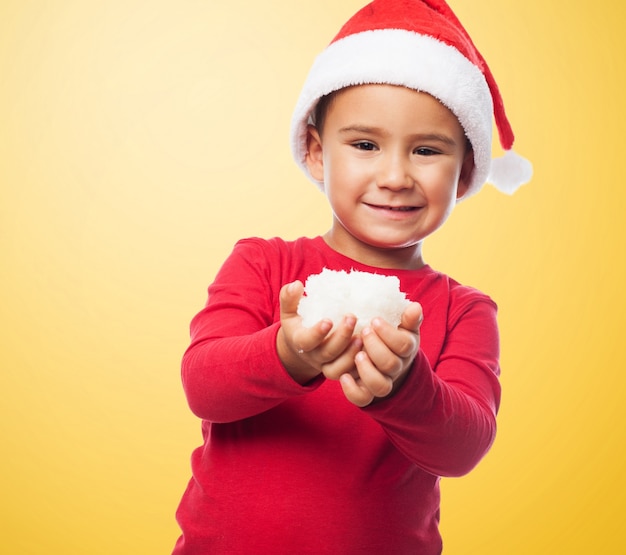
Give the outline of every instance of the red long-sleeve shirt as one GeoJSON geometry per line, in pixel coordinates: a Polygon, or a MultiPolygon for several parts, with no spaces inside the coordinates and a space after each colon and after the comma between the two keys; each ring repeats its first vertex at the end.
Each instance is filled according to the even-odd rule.
{"type": "Polygon", "coordinates": [[[463,286],[427,266],[417,271],[380,269],[363,265],[332,250],[321,237],[293,241],[248,239],[239,242],[210,287],[207,305],[191,322],[191,344],[183,357],[182,380],[190,408],[202,421],[204,443],[192,455],[192,477],[176,514],[183,533],[174,550],[174,555],[225,554],[329,554],[344,555],[377,553],[433,555],[442,552],[439,531],[439,476],[460,476],[470,471],[486,453],[494,440],[500,395],[496,306],[488,297],[474,289],[463,286]],[[320,377],[305,386],[297,384],[283,368],[276,351],[276,336],[279,326],[279,291],[283,284],[320,272],[325,267],[335,270],[359,270],[397,276],[408,298],[421,303],[424,314],[419,352],[402,387],[391,397],[359,409],[344,398],[339,383],[320,377]]]}

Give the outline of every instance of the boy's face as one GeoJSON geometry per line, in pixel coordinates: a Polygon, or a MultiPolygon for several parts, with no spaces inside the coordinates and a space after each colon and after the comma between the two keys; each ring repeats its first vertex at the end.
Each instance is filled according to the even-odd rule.
{"type": "Polygon", "coordinates": [[[324,182],[325,190],[334,214],[333,225],[326,237],[331,246],[340,252],[365,264],[401,267],[421,266],[421,241],[444,223],[459,198],[466,192],[473,165],[473,156],[457,118],[432,96],[402,87],[386,85],[364,85],[344,89],[335,94],[327,109],[321,136],[315,128],[309,128],[309,147],[307,165],[313,177],[324,182]]]}

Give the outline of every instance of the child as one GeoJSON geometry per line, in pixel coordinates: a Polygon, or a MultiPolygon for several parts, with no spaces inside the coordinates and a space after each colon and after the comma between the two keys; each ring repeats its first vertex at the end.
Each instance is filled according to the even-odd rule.
{"type": "Polygon", "coordinates": [[[292,133],[294,156],[306,173],[324,190],[334,215],[331,229],[323,236],[292,241],[252,238],[239,241],[210,287],[207,305],[191,322],[192,341],[183,359],[182,378],[190,408],[202,421],[204,443],[192,456],[193,475],[176,514],[183,532],[174,549],[174,554],[441,554],[442,542],[438,529],[440,476],[462,476],[478,463],[493,443],[500,397],[496,306],[487,296],[431,269],[422,258],[422,241],[444,223],[458,200],[476,193],[491,174],[490,181],[508,193],[530,178],[530,165],[510,151],[514,140],[493,77],[456,17],[442,0],[375,0],[352,17],[314,64],[295,110],[292,133]],[[354,334],[355,316],[347,314],[335,328],[325,319],[306,329],[296,311],[306,278],[325,269],[354,270],[397,276],[410,301],[397,328],[377,317],[360,334],[354,334]],[[491,128],[494,115],[506,155],[503,160],[491,161],[491,128]]]}

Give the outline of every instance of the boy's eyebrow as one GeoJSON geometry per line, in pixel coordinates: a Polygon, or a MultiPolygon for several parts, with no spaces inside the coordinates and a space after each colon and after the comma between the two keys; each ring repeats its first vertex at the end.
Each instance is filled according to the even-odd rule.
{"type": "Polygon", "coordinates": [[[354,131],[367,133],[388,134],[379,128],[363,125],[355,124],[340,128],[339,131],[341,133],[352,132],[354,131]]]}
{"type": "MultiPolygon", "coordinates": [[[[387,136],[391,133],[381,128],[364,125],[356,125],[351,125],[340,128],[339,131],[340,134],[355,132],[367,134],[387,136]]],[[[456,145],[456,141],[451,137],[447,135],[435,133],[416,133],[410,137],[415,140],[420,139],[418,140],[434,141],[443,143],[452,146],[456,145]]]]}

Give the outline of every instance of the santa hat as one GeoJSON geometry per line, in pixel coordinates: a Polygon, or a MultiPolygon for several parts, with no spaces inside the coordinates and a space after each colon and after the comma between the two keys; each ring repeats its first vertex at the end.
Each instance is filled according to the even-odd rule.
{"type": "Polygon", "coordinates": [[[475,166],[466,197],[477,192],[487,180],[501,191],[511,194],[521,185],[529,181],[532,175],[532,166],[529,162],[512,151],[514,136],[494,77],[466,31],[448,5],[442,0],[374,0],[354,15],[343,27],[331,43],[316,59],[309,73],[293,114],[291,132],[292,151],[297,163],[311,179],[323,189],[323,183],[318,182],[309,174],[305,161],[307,150],[307,127],[320,97],[346,87],[363,84],[389,84],[402,86],[431,94],[456,115],[473,149],[475,166]],[[493,118],[505,156],[492,160],[491,151],[493,118]]]}

